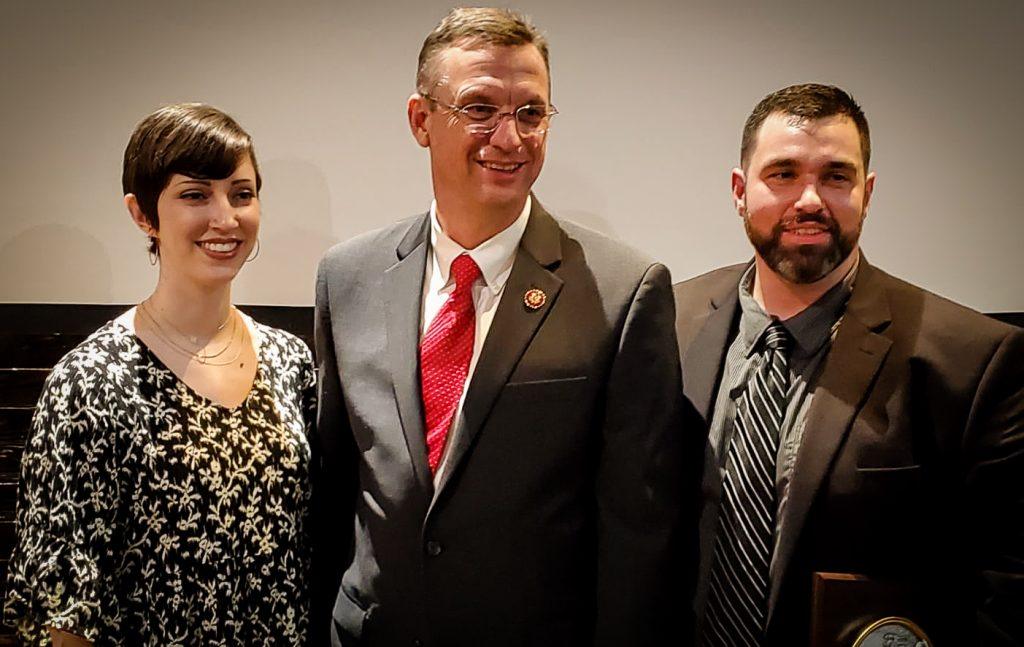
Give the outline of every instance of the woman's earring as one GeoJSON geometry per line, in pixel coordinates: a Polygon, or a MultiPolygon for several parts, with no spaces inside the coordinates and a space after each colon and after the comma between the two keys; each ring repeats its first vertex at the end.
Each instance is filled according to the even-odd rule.
{"type": "Polygon", "coordinates": [[[148,250],[149,261],[152,267],[156,265],[159,259],[158,245],[156,237],[149,237],[148,240],[149,243],[148,250]]]}

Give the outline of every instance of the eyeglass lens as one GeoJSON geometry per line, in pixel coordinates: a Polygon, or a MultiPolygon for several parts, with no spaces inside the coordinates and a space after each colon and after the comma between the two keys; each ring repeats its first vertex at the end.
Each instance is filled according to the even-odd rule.
{"type": "Polygon", "coordinates": [[[527,135],[542,134],[545,130],[549,117],[548,109],[541,105],[525,105],[518,108],[512,113],[502,113],[497,106],[485,104],[470,104],[462,108],[460,112],[467,117],[468,122],[467,127],[470,132],[476,134],[487,134],[496,129],[501,120],[506,116],[514,117],[519,135],[527,135]]]}

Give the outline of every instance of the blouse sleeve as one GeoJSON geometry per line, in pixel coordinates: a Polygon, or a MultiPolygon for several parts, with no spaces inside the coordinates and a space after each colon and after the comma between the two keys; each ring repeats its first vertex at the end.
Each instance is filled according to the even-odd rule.
{"type": "Polygon", "coordinates": [[[6,623],[16,626],[23,639],[33,644],[49,644],[47,626],[66,630],[96,641],[101,617],[106,625],[118,618],[109,580],[112,542],[118,537],[119,497],[116,439],[110,424],[112,415],[102,389],[105,366],[77,364],[66,359],[48,376],[36,409],[23,458],[15,521],[16,545],[11,559],[4,613],[6,623]]]}
{"type": "Polygon", "coordinates": [[[316,374],[312,354],[308,347],[303,342],[302,347],[303,351],[300,370],[301,379],[304,426],[307,440],[311,439],[314,430],[317,410],[317,385],[316,374]]]}

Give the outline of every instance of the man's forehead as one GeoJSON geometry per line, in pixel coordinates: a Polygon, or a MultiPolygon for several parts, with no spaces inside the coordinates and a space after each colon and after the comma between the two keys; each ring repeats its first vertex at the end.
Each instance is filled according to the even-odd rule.
{"type": "Polygon", "coordinates": [[[760,158],[762,163],[781,158],[788,158],[790,154],[805,151],[809,145],[832,156],[848,157],[859,161],[861,153],[859,132],[853,120],[845,115],[834,115],[816,119],[778,112],[768,116],[758,130],[752,159],[760,158]]]}
{"type": "Polygon", "coordinates": [[[783,129],[791,131],[799,131],[812,136],[826,130],[834,131],[850,129],[857,135],[857,126],[849,115],[839,114],[818,118],[813,118],[780,112],[774,112],[766,118],[760,129],[762,133],[766,130],[776,130],[783,129]]]}
{"type": "Polygon", "coordinates": [[[478,82],[486,84],[529,83],[534,82],[546,86],[548,81],[547,71],[542,56],[537,48],[532,44],[508,46],[485,44],[464,43],[445,48],[438,53],[435,68],[436,86],[478,82]]]}

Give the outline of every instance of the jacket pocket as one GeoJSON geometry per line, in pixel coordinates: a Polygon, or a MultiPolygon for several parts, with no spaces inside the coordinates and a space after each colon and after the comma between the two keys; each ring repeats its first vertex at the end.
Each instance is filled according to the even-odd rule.
{"type": "Polygon", "coordinates": [[[510,382],[504,387],[504,394],[517,399],[521,398],[529,402],[559,400],[568,400],[580,394],[587,384],[588,380],[587,376],[576,377],[510,382]]]}
{"type": "Polygon", "coordinates": [[[897,466],[862,466],[858,465],[856,469],[859,474],[867,476],[876,475],[898,475],[902,474],[913,475],[919,474],[922,467],[918,464],[911,465],[897,466]]]}
{"type": "Polygon", "coordinates": [[[916,516],[920,511],[924,496],[924,469],[919,465],[899,465],[895,466],[857,466],[852,496],[874,514],[881,518],[891,517],[904,518],[916,516]]]}

